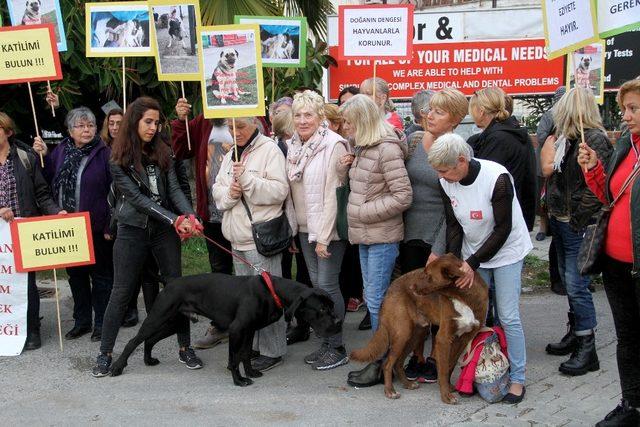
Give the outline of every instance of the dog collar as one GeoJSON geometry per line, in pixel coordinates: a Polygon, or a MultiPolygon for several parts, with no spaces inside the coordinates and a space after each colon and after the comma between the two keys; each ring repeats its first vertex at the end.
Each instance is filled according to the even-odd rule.
{"type": "Polygon", "coordinates": [[[268,271],[262,271],[260,274],[264,281],[276,305],[278,309],[282,309],[283,307],[282,303],[280,299],[277,295],[274,289],[271,276],[268,271]]]}

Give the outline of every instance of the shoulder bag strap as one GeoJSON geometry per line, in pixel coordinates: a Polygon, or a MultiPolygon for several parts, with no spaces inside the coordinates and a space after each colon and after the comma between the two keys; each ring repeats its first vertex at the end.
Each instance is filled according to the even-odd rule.
{"type": "Polygon", "coordinates": [[[251,213],[247,203],[242,195],[241,200],[241,201],[245,208],[248,216],[251,223],[253,223],[253,221],[251,213]]]}
{"type": "Polygon", "coordinates": [[[609,209],[613,208],[614,204],[618,201],[628,187],[635,179],[638,175],[640,171],[640,159],[636,163],[632,172],[627,178],[623,184],[618,194],[610,204],[609,209]]]}

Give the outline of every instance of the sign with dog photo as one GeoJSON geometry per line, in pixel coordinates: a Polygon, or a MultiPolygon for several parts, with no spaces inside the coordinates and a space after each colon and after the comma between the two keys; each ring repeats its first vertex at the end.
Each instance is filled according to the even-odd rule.
{"type": "Polygon", "coordinates": [[[37,25],[50,23],[54,26],[56,44],[59,52],[67,50],[67,46],[66,37],[59,0],[7,0],[9,14],[12,26],[29,25],[37,25]]]}
{"type": "Polygon", "coordinates": [[[606,42],[602,41],[597,43],[591,44],[577,50],[568,55],[566,80],[568,89],[578,86],[592,90],[597,102],[602,105],[604,97],[605,56],[606,42]]]}
{"type": "Polygon", "coordinates": [[[259,26],[255,24],[239,24],[207,27],[203,27],[199,34],[199,40],[202,46],[202,51],[200,67],[202,71],[201,79],[203,99],[203,113],[206,118],[219,118],[261,116],[265,115],[265,106],[261,56],[259,40],[259,26]]]}
{"type": "Polygon", "coordinates": [[[150,26],[149,7],[147,2],[133,2],[118,2],[86,3],[85,7],[86,15],[85,40],[87,57],[116,57],[155,56],[154,46],[150,42],[150,26]]]}
{"type": "Polygon", "coordinates": [[[150,26],[151,42],[154,46],[158,77],[159,81],[199,81],[201,76],[199,67],[198,44],[197,32],[201,25],[199,3],[195,1],[163,0],[151,0],[150,5],[150,14],[152,21],[150,26]]]}
{"type": "Polygon", "coordinates": [[[305,17],[243,16],[235,16],[234,21],[237,24],[249,24],[254,23],[259,25],[262,63],[264,67],[306,67],[306,59],[307,22],[305,17]]]}

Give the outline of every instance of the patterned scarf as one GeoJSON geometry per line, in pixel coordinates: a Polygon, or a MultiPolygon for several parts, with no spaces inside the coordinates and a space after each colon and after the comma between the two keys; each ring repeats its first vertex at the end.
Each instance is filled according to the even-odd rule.
{"type": "Polygon", "coordinates": [[[291,182],[301,181],[307,163],[316,155],[325,149],[326,145],[322,143],[328,131],[327,123],[323,122],[312,136],[306,142],[302,142],[298,133],[295,133],[291,140],[287,155],[287,169],[288,177],[291,182]]]}
{"type": "Polygon", "coordinates": [[[80,148],[76,147],[74,142],[71,138],[67,138],[60,143],[64,145],[64,159],[62,164],[59,168],[57,175],[53,183],[54,197],[56,198],[60,197],[57,204],[69,212],[74,212],[78,208],[77,204],[76,195],[77,176],[82,159],[86,156],[98,145],[99,137],[95,137],[92,141],[80,148]]]}

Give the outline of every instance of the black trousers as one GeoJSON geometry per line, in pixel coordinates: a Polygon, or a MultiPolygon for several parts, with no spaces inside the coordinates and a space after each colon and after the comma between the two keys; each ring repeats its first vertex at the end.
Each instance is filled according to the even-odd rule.
{"type": "Polygon", "coordinates": [[[616,354],[623,399],[629,400],[631,406],[640,407],[640,280],[631,278],[632,264],[618,261],[603,254],[603,283],[612,313],[618,342],[616,354]]]}
{"type": "MultiPolygon", "coordinates": [[[[233,264],[232,256],[207,240],[205,239],[208,251],[211,270],[211,272],[216,272],[228,274],[232,274],[233,264]]],[[[209,238],[220,244],[227,249],[231,251],[231,243],[223,236],[221,223],[204,222],[204,235],[209,238]]]]}
{"type": "Polygon", "coordinates": [[[346,304],[350,298],[354,298],[363,299],[363,282],[359,252],[359,245],[347,243],[347,246],[343,258],[339,277],[340,289],[346,304]]]}
{"type": "Polygon", "coordinates": [[[28,272],[28,287],[27,324],[27,333],[39,331],[40,325],[39,313],[40,311],[40,299],[37,286],[36,285],[36,272],[28,272]]]}
{"type": "Polygon", "coordinates": [[[401,273],[404,274],[419,268],[424,268],[431,253],[431,245],[421,240],[411,240],[409,241],[400,243],[399,252],[399,258],[401,273]]]}
{"type": "MultiPolygon", "coordinates": [[[[113,287],[104,317],[102,331],[102,339],[100,349],[101,353],[112,353],[119,330],[133,294],[138,291],[141,275],[148,255],[153,256],[164,280],[181,276],[181,250],[179,237],[173,228],[169,225],[149,219],[148,227],[144,229],[130,226],[120,223],[114,245],[114,280],[113,287]]],[[[180,323],[178,327],[178,342],[181,347],[186,347],[190,345],[189,321],[184,315],[179,315],[176,321],[180,323]]]]}
{"type": "Polygon", "coordinates": [[[296,246],[299,250],[295,255],[296,265],[297,269],[295,278],[292,277],[292,267],[294,255],[287,250],[282,253],[282,258],[281,265],[283,278],[292,279],[300,283],[306,284],[307,286],[312,287],[312,285],[306,264],[301,248],[298,234],[294,238],[296,246]]]}

